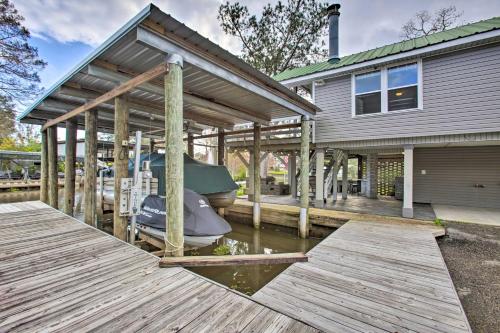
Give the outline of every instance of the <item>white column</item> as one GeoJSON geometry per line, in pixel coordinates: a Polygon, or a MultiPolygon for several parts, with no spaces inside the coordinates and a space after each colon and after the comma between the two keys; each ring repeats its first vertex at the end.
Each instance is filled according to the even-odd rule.
{"type": "Polygon", "coordinates": [[[315,187],[315,203],[317,207],[322,207],[324,203],[324,158],[325,148],[317,148],[316,151],[316,164],[315,187]]]}
{"type": "Polygon", "coordinates": [[[342,165],[343,163],[342,172],[342,199],[347,199],[348,191],[348,152],[344,152],[342,159],[342,165]]]}
{"type": "Polygon", "coordinates": [[[289,168],[291,176],[290,188],[291,192],[293,198],[297,198],[297,187],[296,176],[297,172],[296,165],[296,156],[295,152],[292,152],[289,157],[289,168]]]}
{"type": "Polygon", "coordinates": [[[404,194],[402,214],[403,217],[413,218],[413,154],[414,146],[405,146],[404,151],[404,194]]]}
{"type": "Polygon", "coordinates": [[[369,198],[377,199],[378,195],[378,157],[376,153],[371,153],[367,155],[367,163],[366,161],[367,169],[366,195],[369,198]]]}

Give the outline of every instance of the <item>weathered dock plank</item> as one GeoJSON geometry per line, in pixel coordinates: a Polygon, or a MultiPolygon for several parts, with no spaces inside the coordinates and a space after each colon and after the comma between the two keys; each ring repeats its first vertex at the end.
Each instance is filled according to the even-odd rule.
{"type": "Polygon", "coordinates": [[[253,298],[291,317],[305,322],[318,329],[329,332],[471,332],[470,327],[435,239],[436,228],[431,225],[398,223],[398,221],[386,223],[379,221],[349,221],[317,246],[307,253],[310,260],[306,263],[295,263],[255,294],[253,298]]]}
{"type": "Polygon", "coordinates": [[[40,202],[28,202],[12,204],[0,204],[0,274],[0,332],[38,331],[49,332],[78,332],[85,331],[112,332],[153,332],[162,331],[177,332],[318,332],[318,330],[302,322],[273,310],[243,295],[205,279],[181,267],[159,268],[158,258],[74,219],[40,202]]]}

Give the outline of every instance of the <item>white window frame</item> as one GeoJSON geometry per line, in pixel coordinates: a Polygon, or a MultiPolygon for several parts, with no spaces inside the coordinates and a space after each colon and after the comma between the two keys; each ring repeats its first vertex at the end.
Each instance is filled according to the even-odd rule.
{"type": "MultiPolygon", "coordinates": [[[[416,60],[406,61],[383,66],[376,70],[370,69],[356,72],[351,74],[351,106],[352,118],[376,116],[380,115],[393,114],[404,112],[423,110],[423,93],[422,70],[422,59],[418,59],[416,60]],[[404,109],[400,110],[390,111],[388,109],[388,69],[390,68],[413,63],[417,63],[417,104],[417,108],[404,109]],[[380,70],[381,84],[381,112],[361,115],[356,115],[356,92],[355,81],[356,75],[373,72],[375,72],[380,70]]],[[[398,87],[399,88],[409,87],[415,85],[404,86],[398,87]]]]}

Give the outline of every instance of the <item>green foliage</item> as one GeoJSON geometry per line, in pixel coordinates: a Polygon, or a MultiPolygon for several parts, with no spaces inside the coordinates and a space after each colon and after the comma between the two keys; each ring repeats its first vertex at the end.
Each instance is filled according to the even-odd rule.
{"type": "Polygon", "coordinates": [[[0,0],[0,7],[0,96],[7,102],[16,101],[22,103],[35,97],[40,91],[38,84],[40,81],[38,71],[43,69],[47,64],[38,57],[38,49],[28,44],[30,36],[28,29],[22,25],[24,19],[9,0],[0,0]]]}
{"type": "Polygon", "coordinates": [[[244,186],[240,186],[237,191],[236,195],[238,196],[242,196],[245,195],[245,191],[246,187],[244,186]]]}
{"type": "Polygon", "coordinates": [[[326,57],[327,53],[322,36],[326,35],[327,22],[326,11],[328,3],[316,0],[289,0],[285,3],[279,1],[274,5],[269,4],[265,5],[261,13],[256,15],[250,13],[247,7],[237,2],[233,3],[227,2],[219,7],[218,20],[224,32],[232,36],[239,38],[243,45],[242,57],[246,62],[268,75],[273,76],[285,70],[310,64],[326,57]]]}
{"type": "Polygon", "coordinates": [[[213,250],[213,254],[219,256],[225,255],[229,255],[231,254],[231,250],[229,246],[227,245],[220,245],[213,250]]]}
{"type": "Polygon", "coordinates": [[[244,181],[246,178],[246,171],[244,167],[237,169],[237,172],[233,178],[234,178],[234,181],[244,181]]]}
{"type": "Polygon", "coordinates": [[[437,226],[443,226],[443,223],[441,219],[437,218],[434,220],[434,224],[437,226]]]}
{"type": "Polygon", "coordinates": [[[33,138],[26,140],[21,141],[17,141],[11,137],[0,138],[0,150],[20,151],[29,152],[37,152],[41,151],[41,143],[37,141],[37,140],[33,138]]]}

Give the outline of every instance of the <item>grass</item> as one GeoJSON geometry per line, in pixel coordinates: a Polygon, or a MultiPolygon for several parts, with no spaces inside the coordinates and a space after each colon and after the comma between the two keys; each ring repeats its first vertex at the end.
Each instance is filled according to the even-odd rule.
{"type": "Polygon", "coordinates": [[[437,218],[434,220],[434,224],[437,226],[443,226],[443,221],[441,219],[437,218]]]}

